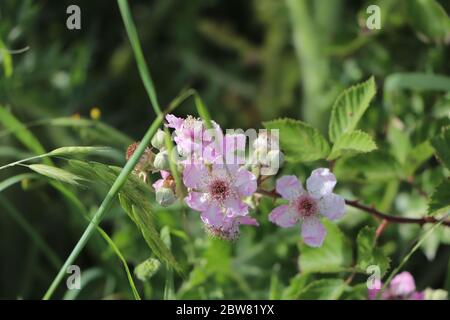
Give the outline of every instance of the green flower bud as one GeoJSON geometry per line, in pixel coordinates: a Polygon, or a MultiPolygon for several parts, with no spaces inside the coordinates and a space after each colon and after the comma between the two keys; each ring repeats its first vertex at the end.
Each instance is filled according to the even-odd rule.
{"type": "Polygon", "coordinates": [[[154,162],[153,164],[155,169],[160,170],[168,170],[170,169],[170,165],[168,152],[164,150],[155,155],[154,162]]]}
{"type": "Polygon", "coordinates": [[[172,189],[163,187],[156,190],[156,201],[162,206],[168,206],[172,204],[176,201],[176,197],[174,192],[172,189]]]}
{"type": "Polygon", "coordinates": [[[157,149],[159,149],[160,150],[165,148],[165,140],[166,134],[163,130],[159,129],[157,131],[151,140],[151,145],[157,149]]]}

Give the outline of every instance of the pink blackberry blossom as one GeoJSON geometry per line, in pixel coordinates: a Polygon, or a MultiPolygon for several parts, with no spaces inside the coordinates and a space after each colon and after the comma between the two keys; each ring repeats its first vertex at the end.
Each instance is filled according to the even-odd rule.
{"type": "Polygon", "coordinates": [[[336,178],[327,168],[320,168],[313,171],[306,182],[307,190],[304,190],[296,176],[284,176],[277,180],[276,187],[276,191],[285,199],[289,201],[288,204],[279,206],[272,211],[269,217],[270,221],[284,228],[292,227],[299,222],[301,225],[301,234],[306,244],[313,247],[320,247],[322,244],[326,235],[326,230],[320,220],[321,217],[326,217],[331,220],[335,220],[343,216],[345,212],[345,202],[343,198],[331,192],[336,184],[336,178]]]}
{"type": "Polygon", "coordinates": [[[230,217],[220,214],[216,219],[210,220],[202,216],[203,221],[207,232],[213,236],[218,237],[225,240],[235,240],[239,236],[240,232],[239,225],[248,225],[259,226],[258,222],[255,219],[248,216],[244,216],[230,217]]]}
{"type": "Polygon", "coordinates": [[[185,200],[188,206],[194,210],[201,212],[202,221],[206,221],[211,225],[217,226],[223,224],[223,216],[229,217],[244,216],[248,214],[248,205],[242,201],[243,197],[251,196],[255,192],[257,187],[256,178],[253,174],[244,168],[236,165],[228,165],[214,164],[210,165],[200,164],[187,164],[184,169],[183,174],[183,181],[186,187],[191,189],[185,200]]]}
{"type": "MultiPolygon", "coordinates": [[[[413,277],[410,273],[405,271],[395,276],[390,283],[388,288],[385,289],[381,296],[381,300],[424,300],[425,296],[423,292],[416,291],[415,281],[413,277]]],[[[379,291],[381,290],[382,284],[380,281],[380,286],[376,286],[381,289],[369,289],[368,294],[369,300],[375,300],[379,291]]]]}
{"type": "MultiPolygon", "coordinates": [[[[186,163],[192,163],[197,160],[203,158],[204,150],[214,142],[214,132],[207,130],[202,120],[191,116],[189,116],[185,119],[177,117],[169,113],[166,117],[166,126],[174,129],[174,140],[177,146],[178,153],[187,158],[186,163]]],[[[213,126],[217,133],[221,134],[220,126],[217,123],[213,122],[213,126]]]]}

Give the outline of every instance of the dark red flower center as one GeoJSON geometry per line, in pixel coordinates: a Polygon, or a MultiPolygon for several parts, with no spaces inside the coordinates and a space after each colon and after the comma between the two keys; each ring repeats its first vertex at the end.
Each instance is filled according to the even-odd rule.
{"type": "Polygon", "coordinates": [[[209,185],[208,190],[212,198],[217,201],[221,202],[228,198],[231,192],[231,190],[228,182],[224,180],[218,179],[212,181],[209,185]]]}
{"type": "Polygon", "coordinates": [[[317,203],[315,199],[308,195],[303,195],[296,199],[294,205],[294,206],[297,212],[301,218],[304,218],[312,216],[316,214],[318,210],[317,203]]]}

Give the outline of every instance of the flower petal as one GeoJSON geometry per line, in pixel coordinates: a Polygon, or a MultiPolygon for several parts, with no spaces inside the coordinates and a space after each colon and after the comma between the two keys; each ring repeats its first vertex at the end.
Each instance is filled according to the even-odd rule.
{"type": "Polygon", "coordinates": [[[186,164],[184,169],[183,172],[183,182],[185,186],[189,188],[193,188],[202,189],[204,186],[204,180],[207,176],[208,175],[208,171],[206,167],[204,165],[200,164],[186,164]]]}
{"type": "Polygon", "coordinates": [[[315,198],[320,198],[327,195],[331,193],[333,189],[336,184],[336,179],[333,173],[331,173],[329,169],[325,168],[320,168],[312,171],[311,176],[307,179],[306,184],[308,192],[315,198]]]}
{"type": "Polygon", "coordinates": [[[303,220],[301,228],[301,233],[304,240],[306,244],[312,247],[318,247],[322,246],[325,237],[327,232],[320,220],[317,216],[313,216],[303,220]]]}
{"type": "Polygon", "coordinates": [[[174,128],[175,130],[179,130],[183,124],[184,123],[184,119],[180,118],[177,117],[172,114],[168,114],[166,115],[166,119],[167,123],[166,126],[170,128],[174,128]]]}
{"type": "Polygon", "coordinates": [[[248,212],[248,205],[243,202],[240,198],[231,197],[226,200],[225,200],[224,204],[226,211],[226,215],[229,217],[242,216],[247,214],[248,212]]]}
{"type": "Polygon", "coordinates": [[[237,170],[235,178],[236,178],[235,182],[234,184],[237,189],[240,196],[250,196],[256,191],[257,187],[257,179],[255,175],[243,167],[242,167],[237,170]]]}
{"type": "Polygon", "coordinates": [[[319,200],[319,210],[321,214],[331,220],[335,220],[341,218],[344,214],[346,210],[345,201],[341,196],[332,193],[325,196],[319,200]]]}
{"type": "Polygon", "coordinates": [[[410,273],[405,271],[395,276],[392,280],[390,284],[390,290],[394,296],[406,296],[412,294],[415,290],[416,288],[414,279],[410,273]]]}
{"type": "Polygon", "coordinates": [[[248,225],[259,226],[259,224],[257,220],[251,217],[247,216],[241,216],[236,218],[239,223],[244,225],[248,225]]]}
{"type": "Polygon", "coordinates": [[[163,188],[164,180],[165,179],[159,179],[152,184],[152,185],[155,190],[157,190],[161,188],[162,186],[163,188]]]}
{"type": "Polygon", "coordinates": [[[272,210],[272,211],[269,216],[269,220],[273,223],[274,223],[281,227],[286,228],[294,226],[297,222],[298,221],[298,217],[295,213],[290,207],[289,205],[281,205],[272,210]]]}
{"type": "Polygon", "coordinates": [[[220,209],[220,208],[215,205],[210,205],[205,211],[201,212],[201,217],[202,221],[206,224],[217,228],[218,227],[222,227],[226,225],[224,217],[220,209]]]}
{"type": "Polygon", "coordinates": [[[276,191],[284,198],[290,200],[292,200],[296,198],[304,192],[303,188],[300,183],[297,177],[292,175],[287,175],[289,176],[284,176],[277,180],[276,185],[276,191]]]}
{"type": "Polygon", "coordinates": [[[202,211],[206,211],[209,207],[209,205],[206,198],[204,193],[194,192],[189,192],[188,197],[187,195],[184,199],[187,205],[194,210],[202,212],[202,211]]]}

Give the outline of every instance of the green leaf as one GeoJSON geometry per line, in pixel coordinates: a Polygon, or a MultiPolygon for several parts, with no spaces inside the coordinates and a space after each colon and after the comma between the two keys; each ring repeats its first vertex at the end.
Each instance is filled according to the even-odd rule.
{"type": "Polygon", "coordinates": [[[431,140],[431,143],[435,150],[437,158],[450,170],[450,127],[445,127],[440,134],[435,137],[431,140]]]}
{"type": "Polygon", "coordinates": [[[298,299],[305,300],[337,300],[343,294],[347,287],[346,283],[341,279],[322,279],[313,282],[307,286],[306,286],[304,290],[299,294],[298,299]]]}
{"type": "Polygon", "coordinates": [[[352,180],[357,181],[364,181],[368,180],[372,182],[377,181],[383,181],[397,179],[400,173],[400,165],[394,157],[387,153],[379,151],[366,154],[359,154],[353,157],[346,158],[348,157],[338,159],[335,164],[334,173],[338,180],[348,181],[352,180]]]}
{"type": "Polygon", "coordinates": [[[0,55],[1,59],[0,59],[3,63],[4,73],[6,78],[8,78],[12,76],[13,72],[13,61],[11,55],[11,54],[1,38],[0,39],[0,55]]]}
{"type": "Polygon", "coordinates": [[[348,271],[350,269],[352,262],[352,249],[351,244],[336,224],[327,221],[323,221],[327,231],[326,237],[322,246],[318,248],[314,248],[304,244],[300,244],[300,252],[299,263],[301,272],[309,273],[307,272],[331,273],[344,271],[348,271]]]}
{"type": "Polygon", "coordinates": [[[367,81],[349,88],[339,95],[332,108],[330,121],[329,124],[329,136],[331,141],[336,142],[341,135],[352,132],[356,127],[362,116],[369,106],[370,102],[376,94],[376,86],[373,76],[367,80],[367,81]]]}
{"type": "MultiPolygon", "coordinates": [[[[9,111],[4,107],[0,105],[0,122],[5,128],[14,133],[17,139],[30,150],[37,154],[43,154],[47,152],[45,150],[40,143],[30,131],[9,111]]],[[[50,165],[52,163],[46,162],[50,165]]]]}
{"type": "Polygon", "coordinates": [[[303,291],[306,286],[312,281],[312,275],[310,274],[305,273],[301,273],[290,279],[290,281],[289,286],[284,289],[282,296],[283,300],[298,299],[299,294],[303,291]]]}
{"type": "Polygon", "coordinates": [[[65,170],[59,168],[46,165],[42,164],[31,164],[33,165],[28,165],[29,168],[34,171],[40,174],[59,181],[75,185],[79,185],[78,180],[85,180],[85,179],[79,176],[65,170]]]}
{"type": "Polygon", "coordinates": [[[422,165],[434,154],[434,150],[429,141],[426,141],[416,146],[408,152],[403,168],[406,176],[410,176],[422,165]]]}
{"type": "Polygon", "coordinates": [[[384,254],[380,248],[376,247],[376,233],[375,228],[367,226],[358,232],[357,241],[357,266],[362,272],[366,272],[367,267],[371,265],[375,265],[379,267],[381,272],[382,277],[387,271],[389,267],[390,263],[390,259],[384,254]]]}
{"type": "Polygon", "coordinates": [[[444,9],[439,3],[438,1],[432,0],[407,0],[408,5],[410,21],[411,26],[415,29],[424,40],[432,40],[438,43],[448,43],[450,36],[450,20],[444,9]]]}
{"type": "Polygon", "coordinates": [[[367,284],[365,283],[361,283],[351,287],[347,285],[345,292],[340,296],[340,300],[367,300],[368,295],[368,291],[367,284]]]}
{"type": "MultiPolygon", "coordinates": [[[[119,201],[123,209],[137,226],[141,232],[145,240],[149,247],[159,259],[166,262],[176,270],[181,271],[180,267],[170,251],[161,238],[155,224],[152,206],[148,200],[155,195],[150,192],[150,188],[134,175],[130,175],[119,193],[119,201]]],[[[120,172],[121,168],[112,166],[108,166],[94,161],[89,161],[69,160],[70,164],[78,175],[107,185],[108,187],[112,185],[120,172]]]]}
{"type": "Polygon", "coordinates": [[[433,214],[448,213],[450,212],[450,180],[447,178],[440,183],[436,188],[431,197],[429,205],[429,214],[433,214]]]}
{"type": "Polygon", "coordinates": [[[144,282],[148,281],[159,269],[161,265],[160,261],[156,259],[152,258],[148,258],[137,266],[135,267],[134,272],[134,273],[138,279],[144,282]]]}
{"type": "Polygon", "coordinates": [[[326,158],[330,150],[328,142],[326,140],[316,129],[301,121],[292,119],[284,118],[262,123],[266,129],[278,129],[281,147],[285,154],[286,160],[293,162],[302,162],[313,161],[326,158]]]}
{"type": "Polygon", "coordinates": [[[52,156],[71,155],[78,155],[95,154],[99,154],[109,152],[112,150],[110,147],[96,146],[72,146],[68,147],[62,147],[55,149],[48,153],[48,155],[52,156]]]}
{"type": "Polygon", "coordinates": [[[344,154],[368,153],[378,148],[372,138],[366,133],[358,130],[352,132],[341,135],[333,146],[330,155],[328,156],[328,160],[333,160],[339,157],[344,154]]]}

